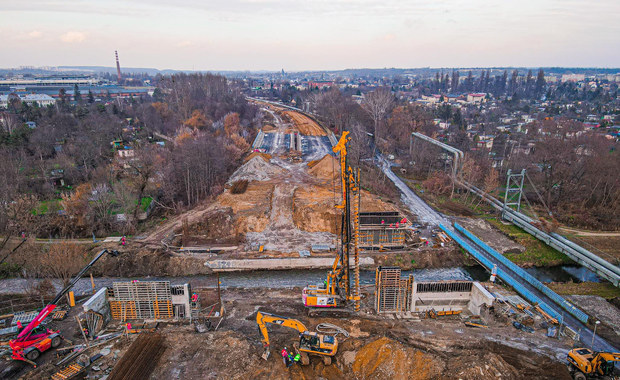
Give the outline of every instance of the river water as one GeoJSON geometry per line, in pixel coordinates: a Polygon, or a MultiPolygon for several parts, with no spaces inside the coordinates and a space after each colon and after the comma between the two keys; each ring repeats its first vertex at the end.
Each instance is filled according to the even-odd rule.
{"type": "MultiPolygon", "coordinates": [[[[220,273],[221,288],[288,288],[301,287],[311,284],[323,283],[327,271],[323,269],[315,270],[293,270],[238,272],[228,272],[220,273]]],[[[477,280],[477,270],[469,271],[464,268],[454,268],[424,269],[409,271],[403,271],[403,277],[413,274],[417,281],[469,280],[477,280]]],[[[215,276],[203,276],[165,277],[115,278],[109,277],[95,278],[95,284],[97,288],[104,287],[111,287],[113,282],[137,280],[144,281],[168,281],[172,284],[190,283],[193,287],[216,286],[215,276]]],[[[0,294],[24,293],[42,280],[13,278],[0,280],[0,294]]],[[[77,295],[85,294],[91,291],[91,279],[86,277],[79,280],[73,289],[77,295]]],[[[374,285],[375,271],[360,271],[360,285],[374,285]]],[[[61,288],[61,282],[57,280],[52,282],[59,291],[61,288]]]]}
{"type": "MultiPolygon", "coordinates": [[[[288,288],[301,287],[311,284],[322,283],[326,275],[326,270],[322,269],[314,270],[293,270],[238,272],[228,272],[220,273],[221,288],[288,288]]],[[[461,267],[426,269],[420,269],[402,272],[403,278],[412,273],[416,281],[435,281],[458,280],[488,281],[490,275],[482,266],[473,266],[471,267],[461,267]]],[[[598,282],[602,281],[594,273],[582,267],[576,266],[563,266],[548,268],[528,268],[527,271],[542,282],[564,282],[571,281],[576,282],[589,281],[598,282]]],[[[118,278],[107,277],[94,279],[96,287],[112,287],[113,282],[134,280],[147,281],[168,281],[172,284],[190,283],[193,287],[211,287],[216,285],[215,276],[206,276],[118,278]]],[[[13,278],[0,280],[0,294],[6,294],[25,293],[42,280],[32,279],[13,278]]],[[[91,281],[86,277],[79,280],[73,289],[77,295],[88,294],[91,290],[91,281]]],[[[375,271],[363,270],[360,274],[360,285],[373,285],[375,278],[375,271]]],[[[62,287],[61,282],[57,280],[52,282],[59,291],[62,287]]]]}

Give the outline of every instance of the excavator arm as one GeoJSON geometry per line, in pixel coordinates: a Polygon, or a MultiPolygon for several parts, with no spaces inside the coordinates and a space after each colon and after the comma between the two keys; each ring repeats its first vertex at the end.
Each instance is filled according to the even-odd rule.
{"type": "Polygon", "coordinates": [[[599,352],[595,357],[592,362],[593,371],[597,373],[597,375],[601,376],[605,376],[612,375],[614,370],[614,362],[620,362],[620,352],[599,352]]]}
{"type": "Polygon", "coordinates": [[[289,318],[268,313],[264,313],[259,311],[257,313],[256,320],[261,334],[263,338],[262,342],[266,352],[262,355],[265,360],[270,356],[269,343],[269,337],[268,333],[267,324],[274,324],[290,328],[297,330],[301,334],[308,330],[303,323],[295,319],[289,318]]]}

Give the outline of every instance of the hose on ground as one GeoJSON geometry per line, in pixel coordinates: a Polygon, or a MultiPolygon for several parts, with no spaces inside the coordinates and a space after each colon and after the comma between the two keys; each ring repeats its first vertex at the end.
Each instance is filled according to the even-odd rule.
{"type": "Polygon", "coordinates": [[[336,325],[329,323],[321,323],[316,326],[316,331],[319,333],[337,336],[338,334],[342,334],[345,338],[349,338],[349,332],[346,330],[336,325]]]}

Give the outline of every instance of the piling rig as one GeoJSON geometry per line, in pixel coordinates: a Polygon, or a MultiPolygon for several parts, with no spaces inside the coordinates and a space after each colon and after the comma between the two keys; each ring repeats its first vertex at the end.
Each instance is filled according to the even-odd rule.
{"type": "Polygon", "coordinates": [[[322,284],[308,285],[302,290],[302,299],[306,307],[317,308],[334,308],[343,306],[349,301],[353,301],[355,311],[359,311],[361,295],[360,291],[359,244],[360,178],[360,169],[354,169],[347,163],[347,143],[351,140],[348,131],[344,131],[337,145],[333,147],[333,152],[339,155],[341,175],[342,203],[334,207],[342,210],[342,220],[340,234],[340,242],[332,268],[327,274],[326,280],[322,284]],[[350,282],[351,276],[350,259],[352,255],[354,260],[353,268],[353,288],[350,282]]]}

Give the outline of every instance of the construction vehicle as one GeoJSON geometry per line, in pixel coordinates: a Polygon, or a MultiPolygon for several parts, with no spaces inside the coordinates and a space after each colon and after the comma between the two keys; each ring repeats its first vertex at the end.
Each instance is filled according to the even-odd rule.
{"type": "Polygon", "coordinates": [[[614,378],[614,372],[615,362],[620,362],[620,353],[604,352],[595,352],[587,348],[576,348],[569,351],[567,357],[567,364],[569,371],[575,380],[583,380],[595,378],[614,378]]]}
{"type": "Polygon", "coordinates": [[[270,345],[267,324],[275,324],[294,329],[298,331],[300,340],[294,344],[294,349],[300,353],[302,365],[309,365],[309,359],[308,354],[317,355],[322,357],[325,364],[327,365],[331,364],[331,357],[336,354],[338,346],[338,342],[335,336],[327,335],[309,331],[302,322],[295,319],[258,311],[256,318],[259,330],[263,337],[262,342],[265,350],[262,356],[266,361],[270,355],[270,345]]]}
{"type": "Polygon", "coordinates": [[[359,170],[355,171],[347,164],[347,154],[346,145],[350,140],[348,131],[344,131],[337,145],[333,147],[334,153],[339,153],[340,160],[342,195],[342,204],[335,206],[343,210],[340,237],[340,246],[331,270],[328,272],[326,280],[321,284],[306,286],[302,292],[302,299],[305,306],[315,308],[334,308],[342,306],[348,301],[355,301],[355,311],[359,311],[360,305],[359,262],[359,250],[358,246],[359,230],[359,211],[360,203],[359,180],[359,170]],[[354,284],[352,292],[350,281],[350,258],[352,252],[354,259],[354,284]]]}
{"type": "Polygon", "coordinates": [[[17,360],[24,361],[29,363],[36,367],[35,360],[39,357],[41,353],[49,349],[58,347],[61,343],[62,337],[59,331],[54,331],[46,328],[44,331],[40,330],[41,323],[53,312],[61,298],[67,294],[84,274],[88,270],[106,253],[117,256],[119,252],[105,249],[97,254],[71,281],[65,288],[61,290],[51,302],[43,308],[35,318],[19,333],[17,337],[9,342],[9,345],[12,350],[12,359],[17,360]]]}
{"type": "Polygon", "coordinates": [[[457,315],[461,314],[462,310],[455,310],[439,311],[434,310],[436,309],[431,309],[426,311],[426,318],[435,319],[439,317],[457,315]]]}

